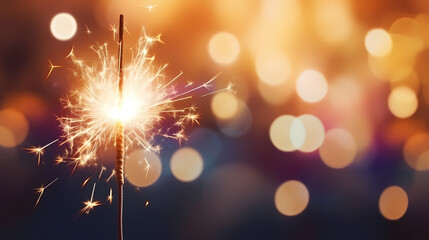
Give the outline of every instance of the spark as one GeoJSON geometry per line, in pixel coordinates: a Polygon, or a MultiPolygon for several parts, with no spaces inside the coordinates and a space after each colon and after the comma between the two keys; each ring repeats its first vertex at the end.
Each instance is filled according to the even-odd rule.
{"type": "Polygon", "coordinates": [[[143,7],[148,9],[149,12],[151,12],[154,8],[158,6],[158,4],[146,3],[143,7]]]}
{"type": "Polygon", "coordinates": [[[100,171],[100,175],[99,173],[98,179],[100,179],[104,170],[106,170],[106,169],[103,165],[100,171]]]}
{"type": "Polygon", "coordinates": [[[107,178],[106,182],[110,181],[110,179],[115,175],[115,171],[113,168],[111,175],[107,178]]]}
{"type": "Polygon", "coordinates": [[[37,165],[40,165],[41,157],[43,154],[44,156],[44,149],[49,146],[58,141],[60,139],[57,139],[47,144],[42,147],[34,147],[34,146],[30,148],[24,148],[24,150],[26,150],[30,152],[31,153],[36,155],[38,160],[37,163],[37,165]]]}
{"type": "Polygon", "coordinates": [[[71,57],[74,56],[74,45],[73,45],[69,53],[65,58],[66,59],[71,57]]]}
{"type": "MultiPolygon", "coordinates": [[[[194,83],[189,82],[178,88],[174,83],[182,75],[182,71],[171,80],[167,81],[163,73],[167,65],[156,67],[153,64],[155,58],[149,52],[151,46],[157,42],[162,43],[161,35],[149,36],[143,29],[141,37],[133,52],[130,64],[124,70],[123,100],[120,106],[117,78],[117,60],[115,55],[110,55],[106,44],[102,44],[97,47],[92,47],[97,56],[97,61],[87,64],[73,54],[73,49],[68,56],[77,68],[78,76],[81,80],[81,86],[77,86],[70,95],[62,99],[63,107],[70,111],[68,116],[58,118],[63,131],[63,143],[67,145],[68,154],[64,157],[72,160],[76,168],[95,164],[99,149],[105,149],[114,144],[117,123],[122,122],[125,127],[125,148],[129,149],[136,145],[151,151],[160,152],[160,147],[153,144],[154,136],[160,136],[178,140],[179,144],[186,139],[185,128],[188,124],[198,123],[199,115],[195,113],[195,106],[186,106],[197,91],[209,89],[217,76],[202,84],[194,86],[194,83]],[[174,119],[170,127],[164,127],[161,122],[166,119],[174,119]],[[175,105],[179,102],[184,102],[179,107],[175,105]]],[[[112,25],[112,31],[116,34],[117,28],[112,25]]],[[[107,181],[114,175],[113,171],[107,181]]]]}
{"type": "Polygon", "coordinates": [[[58,155],[55,160],[55,164],[58,165],[63,162],[64,162],[64,158],[62,156],[58,155]]]}
{"type": "Polygon", "coordinates": [[[90,179],[92,177],[88,177],[82,184],[81,188],[83,188],[87,183],[90,179]]]}
{"type": "Polygon", "coordinates": [[[233,89],[234,84],[230,82],[226,88],[225,86],[225,88],[210,92],[201,96],[202,97],[208,96],[214,94],[225,91],[230,92],[235,94],[238,93],[234,90],[233,89]]]}
{"type": "Polygon", "coordinates": [[[146,208],[149,204],[149,201],[146,201],[145,206],[146,208]]]}
{"type": "Polygon", "coordinates": [[[107,198],[107,200],[111,205],[113,197],[112,196],[112,190],[110,187],[110,192],[107,198]]]}
{"type": "Polygon", "coordinates": [[[92,32],[87,25],[86,23],[85,25],[86,29],[86,33],[89,34],[93,33],[92,32]]]}
{"type": "Polygon", "coordinates": [[[186,86],[184,87],[186,88],[193,85],[194,83],[195,82],[188,81],[186,86]]]}
{"type": "Polygon", "coordinates": [[[54,69],[57,68],[61,67],[63,66],[58,66],[54,65],[48,58],[48,60],[50,67],[50,68],[47,75],[46,74],[46,79],[48,79],[54,69]]]}
{"type": "Polygon", "coordinates": [[[94,183],[90,200],[82,203],[86,206],[79,211],[80,214],[84,213],[89,214],[92,209],[97,206],[101,205],[102,204],[98,201],[93,201],[94,191],[95,191],[96,183],[94,183]]]}
{"type": "Polygon", "coordinates": [[[39,194],[39,196],[34,207],[35,208],[36,208],[45,190],[52,184],[59,179],[57,178],[55,179],[47,185],[44,187],[43,183],[41,186],[41,187],[33,189],[39,194]]]}
{"type": "Polygon", "coordinates": [[[117,28],[115,24],[114,24],[110,26],[110,29],[113,33],[113,40],[117,39],[116,38],[116,34],[119,29],[117,28]]]}

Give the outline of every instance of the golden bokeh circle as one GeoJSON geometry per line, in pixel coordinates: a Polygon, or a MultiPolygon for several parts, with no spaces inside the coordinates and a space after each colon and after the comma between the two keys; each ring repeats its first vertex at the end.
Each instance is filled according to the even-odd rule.
{"type": "Polygon", "coordinates": [[[395,116],[399,118],[407,118],[414,114],[417,109],[418,105],[418,100],[416,94],[413,90],[408,87],[404,86],[400,86],[393,89],[388,98],[388,106],[391,113],[395,116]]]}
{"type": "Polygon", "coordinates": [[[220,32],[211,37],[209,42],[208,49],[210,56],[216,63],[223,64],[230,64],[234,62],[237,58],[240,52],[240,46],[239,42],[236,37],[232,34],[227,32],[220,32]]]}
{"type": "Polygon", "coordinates": [[[319,102],[325,97],[328,91],[328,85],[326,80],[324,76],[319,72],[315,70],[306,70],[301,73],[298,77],[296,84],[296,90],[299,97],[304,101],[311,103],[319,102]]]}
{"type": "Polygon", "coordinates": [[[368,32],[365,37],[365,47],[369,54],[376,57],[382,57],[386,56],[391,52],[393,44],[392,45],[392,40],[388,32],[387,33],[384,29],[376,28],[378,29],[373,29],[368,32]]]}
{"type": "Polygon", "coordinates": [[[155,183],[159,178],[161,174],[162,170],[162,165],[161,161],[156,153],[152,151],[138,150],[134,150],[125,161],[125,174],[126,178],[129,182],[135,186],[140,187],[146,187],[151,185],[155,183]]]}
{"type": "Polygon", "coordinates": [[[352,135],[346,130],[340,128],[336,128],[328,131],[326,134],[324,142],[319,149],[319,153],[322,160],[326,165],[334,169],[338,169],[346,167],[352,163],[356,156],[357,152],[357,146],[355,141],[352,135]]]}
{"type": "Polygon", "coordinates": [[[282,115],[275,119],[272,123],[270,127],[269,132],[270,139],[274,146],[278,149],[282,151],[288,152],[296,150],[296,147],[292,144],[290,134],[290,128],[295,118],[294,116],[290,115],[282,115]]]}
{"type": "Polygon", "coordinates": [[[429,134],[422,132],[420,132],[415,134],[408,139],[404,145],[403,150],[404,157],[407,164],[412,168],[416,170],[421,171],[429,170],[429,134]]]}
{"type": "Polygon", "coordinates": [[[199,152],[192,148],[186,147],[177,150],[171,157],[170,166],[171,171],[174,176],[179,180],[185,182],[189,182],[194,180],[199,177],[203,170],[204,163],[202,157],[199,152]]]}
{"type": "Polygon", "coordinates": [[[408,198],[407,194],[401,187],[397,186],[390,186],[384,190],[380,196],[379,201],[379,208],[380,212],[386,219],[391,220],[398,220],[404,215],[407,210],[408,206],[408,198]]]}
{"type": "Polygon", "coordinates": [[[220,92],[213,97],[211,103],[211,108],[216,117],[220,119],[225,120],[233,118],[237,113],[239,109],[239,102],[234,94],[233,94],[229,92],[220,92]]]}
{"type": "Polygon", "coordinates": [[[303,126],[304,126],[305,132],[305,138],[303,142],[299,148],[297,148],[301,151],[306,152],[312,152],[318,149],[322,144],[325,138],[325,129],[323,124],[320,120],[320,119],[313,115],[309,114],[305,114],[298,117],[299,121],[301,121],[303,126]]]}
{"type": "Polygon", "coordinates": [[[283,51],[277,50],[279,51],[265,51],[259,54],[256,59],[256,71],[258,76],[260,80],[267,84],[272,86],[276,86],[281,85],[286,82],[289,77],[291,70],[291,62],[288,56],[283,51]]]}
{"type": "Polygon", "coordinates": [[[11,108],[7,108],[0,111],[0,127],[2,127],[0,145],[4,147],[14,147],[22,143],[26,139],[28,132],[29,128],[29,124],[27,120],[24,115],[17,111],[11,108]]]}
{"type": "Polygon", "coordinates": [[[304,211],[308,204],[310,196],[306,186],[302,182],[295,180],[290,180],[280,185],[277,189],[275,193],[275,197],[274,199],[275,205],[278,211],[282,214],[288,216],[294,216],[299,214],[304,211]]]}

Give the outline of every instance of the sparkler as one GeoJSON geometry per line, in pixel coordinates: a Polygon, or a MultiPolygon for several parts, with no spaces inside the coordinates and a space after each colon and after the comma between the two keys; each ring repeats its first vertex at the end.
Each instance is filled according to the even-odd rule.
{"type": "MultiPolygon", "coordinates": [[[[179,108],[175,106],[179,101],[189,101],[196,90],[208,90],[217,76],[199,85],[189,82],[179,89],[175,86],[175,82],[182,74],[165,83],[163,72],[167,65],[156,68],[152,65],[155,57],[149,55],[149,49],[156,42],[162,42],[159,35],[154,37],[148,36],[143,29],[142,36],[133,52],[130,64],[123,68],[123,35],[125,28],[122,14],[118,30],[114,27],[114,33],[118,32],[119,50],[118,59],[110,55],[106,44],[91,48],[95,51],[99,61],[89,64],[75,56],[74,47],[67,56],[77,67],[75,74],[83,85],[61,100],[65,108],[69,110],[70,116],[58,117],[63,133],[64,143],[67,147],[65,155],[57,158],[57,162],[66,161],[78,168],[94,164],[100,149],[106,149],[114,143],[116,150],[116,166],[106,181],[109,181],[115,174],[118,187],[118,238],[122,240],[122,217],[124,173],[123,169],[125,152],[134,145],[141,146],[146,150],[160,152],[161,146],[152,144],[155,135],[175,139],[180,143],[187,138],[184,129],[187,124],[199,123],[195,106],[190,106],[179,108]],[[161,126],[161,121],[168,117],[176,120],[168,127],[161,126]]],[[[86,207],[80,212],[90,213],[88,212],[100,203],[92,201],[92,197],[90,201],[85,202],[86,207]]],[[[150,171],[150,166],[147,162],[145,170],[150,171]]],[[[108,197],[108,202],[112,201],[111,193],[108,197]]],[[[221,90],[231,90],[229,87],[221,90]]]]}
{"type": "MultiPolygon", "coordinates": [[[[125,152],[124,145],[124,123],[120,120],[117,121],[116,140],[116,164],[115,168],[117,181],[118,193],[118,239],[121,240],[123,239],[122,221],[123,215],[123,194],[124,174],[123,170],[124,166],[124,157],[125,152]]],[[[119,79],[119,108],[122,109],[123,107],[123,71],[123,40],[124,18],[122,14],[120,15],[119,32],[119,79]]]]}

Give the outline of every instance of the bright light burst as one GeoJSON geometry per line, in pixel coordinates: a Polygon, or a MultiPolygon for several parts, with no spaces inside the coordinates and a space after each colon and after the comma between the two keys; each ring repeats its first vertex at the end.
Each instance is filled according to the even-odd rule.
{"type": "MultiPolygon", "coordinates": [[[[140,146],[147,150],[160,152],[160,146],[153,145],[153,139],[156,135],[168,138],[176,139],[180,142],[186,138],[184,129],[187,124],[198,123],[198,115],[194,106],[179,107],[175,106],[181,101],[187,104],[196,90],[209,88],[216,77],[200,85],[195,86],[191,83],[185,83],[183,87],[178,88],[175,83],[182,73],[167,82],[163,73],[167,65],[156,68],[153,64],[155,57],[148,54],[150,47],[157,42],[162,42],[159,35],[154,37],[148,36],[143,29],[143,34],[133,52],[131,63],[124,70],[123,103],[119,104],[120,95],[118,89],[118,73],[117,58],[109,53],[107,44],[103,44],[97,47],[92,47],[99,59],[95,62],[88,64],[76,57],[73,48],[68,56],[79,70],[75,74],[82,85],[78,87],[68,96],[61,100],[65,108],[70,112],[69,116],[58,118],[62,127],[64,140],[68,145],[64,159],[68,159],[77,166],[84,166],[92,164],[97,157],[97,151],[105,149],[114,142],[118,122],[123,122],[125,129],[125,146],[127,150],[134,145],[140,146]],[[167,127],[160,124],[163,120],[168,118],[174,119],[174,123],[167,127]]],[[[227,86],[224,90],[231,90],[231,86],[227,86]]]]}
{"type": "MultiPolygon", "coordinates": [[[[47,144],[42,147],[34,147],[34,146],[30,148],[26,148],[23,150],[26,150],[31,153],[36,155],[37,157],[37,165],[40,165],[41,157],[43,154],[44,156],[44,149],[49,146],[58,141],[60,139],[56,139],[47,144]]],[[[57,162],[59,161],[57,157],[57,162]]],[[[62,159],[61,160],[62,162],[62,159]]]]}
{"type": "Polygon", "coordinates": [[[90,211],[95,207],[100,205],[102,204],[98,201],[93,201],[94,192],[95,192],[96,183],[94,183],[90,200],[82,203],[86,206],[79,211],[80,214],[84,213],[89,214],[90,211]]]}

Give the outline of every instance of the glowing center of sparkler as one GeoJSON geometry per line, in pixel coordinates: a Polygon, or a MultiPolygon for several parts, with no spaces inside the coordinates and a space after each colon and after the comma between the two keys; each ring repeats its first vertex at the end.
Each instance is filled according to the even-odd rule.
{"type": "Polygon", "coordinates": [[[111,118],[115,120],[119,120],[124,122],[129,121],[138,114],[140,109],[141,109],[141,104],[134,98],[133,98],[127,97],[129,98],[124,98],[122,105],[123,106],[116,106],[110,109],[109,116],[111,118]]]}

